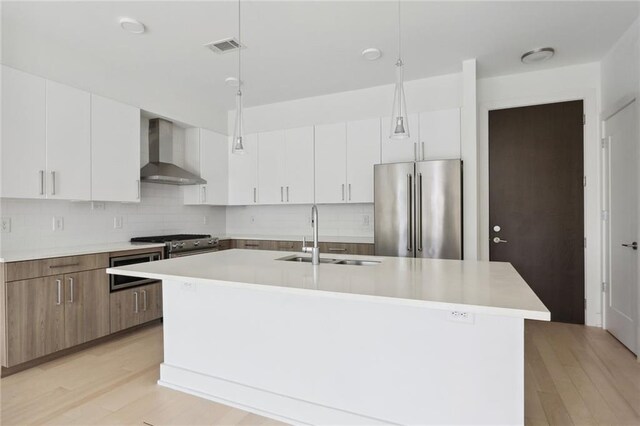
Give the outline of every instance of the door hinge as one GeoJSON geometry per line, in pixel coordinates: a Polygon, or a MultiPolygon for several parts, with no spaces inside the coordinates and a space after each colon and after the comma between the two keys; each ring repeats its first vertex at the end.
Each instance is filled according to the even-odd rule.
{"type": "Polygon", "coordinates": [[[587,308],[587,300],[585,297],[584,302],[584,309],[586,312],[587,308]]]}
{"type": "Polygon", "coordinates": [[[585,176],[583,176],[583,186],[586,187],[587,185],[587,177],[585,176]]]}
{"type": "Polygon", "coordinates": [[[606,210],[602,210],[601,213],[601,220],[604,221],[608,221],[608,211],[606,210]]]}
{"type": "Polygon", "coordinates": [[[601,147],[602,149],[606,149],[607,145],[607,140],[606,138],[602,138],[601,141],[601,147]]]}
{"type": "Polygon", "coordinates": [[[588,247],[587,246],[587,240],[585,236],[584,241],[584,248],[588,247]]]}
{"type": "Polygon", "coordinates": [[[585,125],[586,123],[586,116],[587,115],[583,114],[582,119],[582,124],[585,125]]]}
{"type": "Polygon", "coordinates": [[[607,290],[607,283],[605,282],[600,283],[603,285],[601,286],[602,292],[606,292],[607,290]]]}

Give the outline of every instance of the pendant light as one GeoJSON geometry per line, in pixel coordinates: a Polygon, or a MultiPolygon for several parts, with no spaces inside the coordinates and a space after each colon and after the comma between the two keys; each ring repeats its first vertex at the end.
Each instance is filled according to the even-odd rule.
{"type": "Polygon", "coordinates": [[[243,118],[242,95],[241,63],[241,21],[240,0],[238,0],[238,41],[240,45],[238,49],[238,90],[236,94],[236,116],[234,128],[232,149],[232,153],[237,154],[244,154],[243,135],[243,118]]]}
{"type": "Polygon", "coordinates": [[[409,138],[409,126],[403,82],[404,84],[403,68],[404,64],[401,57],[402,50],[401,37],[401,11],[400,7],[401,1],[398,0],[398,59],[396,63],[396,80],[393,105],[391,117],[390,134],[390,139],[405,139],[409,138]]]}

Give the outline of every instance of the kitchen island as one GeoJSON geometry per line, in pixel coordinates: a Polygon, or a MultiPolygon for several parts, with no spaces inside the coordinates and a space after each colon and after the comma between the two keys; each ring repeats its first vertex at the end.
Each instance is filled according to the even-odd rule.
{"type": "MultiPolygon", "coordinates": [[[[164,326],[164,355],[159,384],[291,423],[328,424],[521,424],[524,420],[524,319],[550,320],[550,313],[509,263],[360,256],[356,258],[375,262],[369,265],[312,264],[281,259],[297,254],[271,251],[231,250],[111,269],[107,272],[163,280],[164,326]]],[[[322,255],[339,260],[357,256],[322,255]]]]}

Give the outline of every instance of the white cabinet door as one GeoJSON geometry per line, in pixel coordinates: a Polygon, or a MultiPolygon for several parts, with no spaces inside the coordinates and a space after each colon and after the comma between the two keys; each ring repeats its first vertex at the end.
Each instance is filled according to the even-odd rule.
{"type": "Polygon", "coordinates": [[[420,145],[419,128],[420,130],[419,114],[410,114],[408,118],[409,122],[410,138],[406,139],[390,139],[390,117],[383,117],[381,123],[382,127],[381,136],[381,159],[382,163],[411,162],[419,159],[420,145]]]}
{"type": "Polygon", "coordinates": [[[229,205],[245,205],[256,204],[259,198],[258,188],[257,187],[258,151],[257,134],[248,134],[244,136],[244,154],[231,154],[232,138],[228,138],[227,152],[229,160],[229,205]]]}
{"type": "Polygon", "coordinates": [[[45,80],[7,67],[2,66],[2,118],[1,173],[1,196],[13,198],[45,198],[46,141],[45,130],[45,80]]]}
{"type": "Polygon", "coordinates": [[[460,138],[460,109],[454,109],[425,112],[420,114],[420,138],[423,145],[423,160],[456,159],[461,157],[460,138]]]}
{"type": "Polygon", "coordinates": [[[54,82],[46,81],[46,158],[48,177],[48,198],[72,200],[91,200],[91,136],[90,97],[89,93],[54,82]]]}
{"type": "Polygon", "coordinates": [[[140,202],[140,109],[95,95],[91,95],[91,194],[93,200],[123,202],[140,202]]]}
{"type": "Polygon", "coordinates": [[[285,130],[285,202],[289,203],[306,204],[312,204],[314,201],[314,131],[313,127],[305,127],[301,128],[285,130]]]}
{"type": "Polygon", "coordinates": [[[258,138],[258,183],[260,195],[259,204],[280,204],[286,202],[285,193],[284,173],[285,161],[285,131],[273,131],[269,132],[259,133],[258,138]]]}
{"type": "Polygon", "coordinates": [[[342,203],[346,202],[346,186],[347,150],[346,127],[345,123],[322,125],[315,126],[315,202],[319,204],[326,203],[342,203]]]}
{"type": "Polygon", "coordinates": [[[200,176],[208,182],[204,185],[204,204],[213,205],[226,205],[228,197],[228,167],[227,144],[227,137],[223,135],[204,129],[200,129],[200,176]]]}
{"type": "Polygon", "coordinates": [[[380,163],[380,143],[381,133],[380,118],[348,122],[347,126],[347,201],[355,203],[369,203],[373,202],[374,171],[373,166],[380,163]]]}

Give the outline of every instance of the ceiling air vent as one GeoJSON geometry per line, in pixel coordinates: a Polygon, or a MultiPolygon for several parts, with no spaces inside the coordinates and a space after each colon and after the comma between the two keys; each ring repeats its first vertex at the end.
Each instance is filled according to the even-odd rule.
{"type": "Polygon", "coordinates": [[[238,50],[240,48],[244,48],[245,46],[239,43],[238,39],[232,38],[228,38],[226,39],[220,40],[206,44],[205,46],[214,52],[219,54],[226,53],[238,50]]]}

